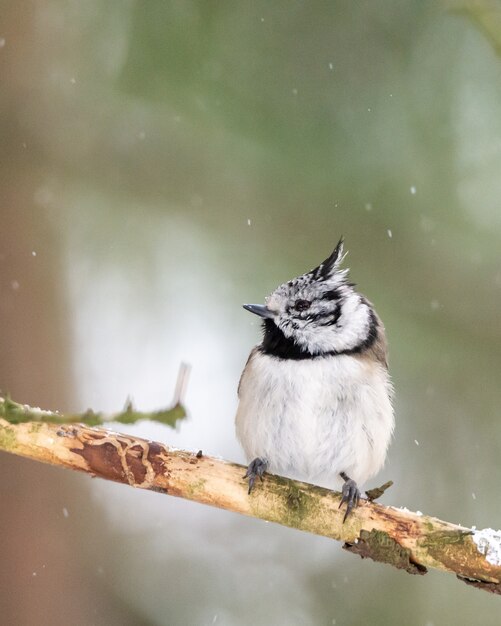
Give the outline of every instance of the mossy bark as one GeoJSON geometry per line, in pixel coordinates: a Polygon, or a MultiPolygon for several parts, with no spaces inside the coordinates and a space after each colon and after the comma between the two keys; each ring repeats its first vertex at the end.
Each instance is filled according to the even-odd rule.
{"type": "Polygon", "coordinates": [[[478,549],[472,538],[473,531],[435,518],[363,500],[343,524],[344,510],[339,509],[340,494],[315,486],[268,474],[248,496],[243,466],[200,454],[173,449],[163,444],[80,424],[24,423],[12,424],[0,418],[0,449],[40,461],[85,472],[91,475],[137,487],[196,501],[342,541],[348,550],[413,573],[425,573],[427,567],[453,572],[462,579],[495,593],[501,588],[501,564],[490,562],[478,549]]]}

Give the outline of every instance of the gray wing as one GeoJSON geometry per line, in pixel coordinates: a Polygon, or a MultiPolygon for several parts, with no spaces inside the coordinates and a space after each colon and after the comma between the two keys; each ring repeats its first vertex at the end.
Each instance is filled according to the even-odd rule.
{"type": "Polygon", "coordinates": [[[240,399],[240,392],[243,378],[246,371],[248,365],[257,352],[258,350],[258,346],[255,346],[250,353],[245,365],[245,366],[240,377],[238,386],[237,390],[237,394],[240,399]]]}

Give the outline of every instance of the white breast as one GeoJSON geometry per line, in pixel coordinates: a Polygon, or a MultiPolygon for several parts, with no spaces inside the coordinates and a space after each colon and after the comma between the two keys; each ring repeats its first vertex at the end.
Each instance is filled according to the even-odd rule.
{"type": "Polygon", "coordinates": [[[354,356],[343,355],[307,360],[282,360],[255,351],[251,357],[243,373],[239,391],[240,401],[236,418],[237,434],[249,461],[257,457],[266,458],[269,464],[269,471],[331,487],[337,487],[342,483],[338,473],[343,471],[358,483],[364,482],[379,471],[384,462],[394,423],[393,413],[390,400],[391,384],[386,370],[378,363],[354,356]]]}

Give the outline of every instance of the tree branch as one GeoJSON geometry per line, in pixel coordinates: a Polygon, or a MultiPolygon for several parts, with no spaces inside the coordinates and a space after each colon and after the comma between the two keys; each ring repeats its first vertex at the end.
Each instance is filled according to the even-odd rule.
{"type": "Polygon", "coordinates": [[[0,449],[39,461],[85,472],[90,475],[203,503],[324,536],[344,542],[344,548],[361,556],[387,563],[413,574],[423,574],[430,568],[451,572],[467,583],[501,595],[501,532],[489,529],[475,530],[448,523],[432,517],[378,504],[363,499],[343,525],[343,511],[339,510],[340,494],[323,488],[268,474],[249,497],[243,476],[245,471],[243,466],[204,455],[170,448],[163,444],[82,424],[45,423],[40,410],[21,405],[25,416],[36,414],[39,421],[10,423],[7,403],[13,402],[0,398],[0,418],[0,449]]]}

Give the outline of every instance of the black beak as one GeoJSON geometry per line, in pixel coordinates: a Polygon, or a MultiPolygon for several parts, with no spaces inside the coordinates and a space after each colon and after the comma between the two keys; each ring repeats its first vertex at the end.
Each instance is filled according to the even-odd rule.
{"type": "Polygon", "coordinates": [[[276,315],[271,311],[264,305],[250,304],[243,304],[243,308],[263,318],[272,318],[276,315]]]}

